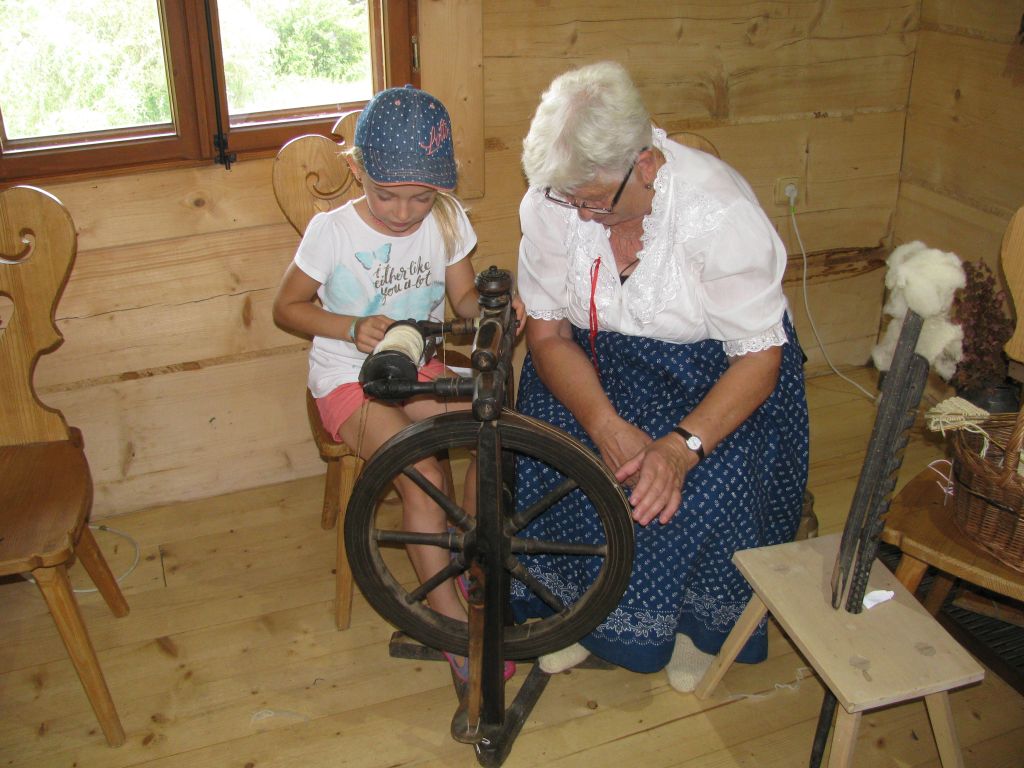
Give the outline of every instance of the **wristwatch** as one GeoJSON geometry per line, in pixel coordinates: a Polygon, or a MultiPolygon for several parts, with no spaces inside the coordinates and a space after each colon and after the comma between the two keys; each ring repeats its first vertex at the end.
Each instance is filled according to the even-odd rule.
{"type": "Polygon", "coordinates": [[[680,435],[684,440],[687,447],[697,454],[699,460],[704,460],[706,456],[703,444],[700,438],[682,427],[676,426],[672,430],[680,435]]]}

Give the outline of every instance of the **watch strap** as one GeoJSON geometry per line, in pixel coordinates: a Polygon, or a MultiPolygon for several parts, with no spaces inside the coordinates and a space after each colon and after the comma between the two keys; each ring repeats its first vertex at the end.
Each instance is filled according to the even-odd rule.
{"type": "Polygon", "coordinates": [[[680,426],[676,426],[671,429],[681,436],[688,447],[698,455],[699,460],[705,460],[706,454],[702,442],[697,436],[680,426]],[[695,441],[696,446],[691,445],[691,441],[695,441]]]}

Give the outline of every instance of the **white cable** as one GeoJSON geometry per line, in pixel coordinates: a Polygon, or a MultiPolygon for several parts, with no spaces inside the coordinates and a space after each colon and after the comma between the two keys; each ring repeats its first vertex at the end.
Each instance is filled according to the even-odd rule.
{"type": "MultiPolygon", "coordinates": [[[[120,536],[128,541],[133,545],[134,553],[133,560],[131,564],[125,572],[115,579],[119,584],[133,572],[137,566],[140,560],[140,548],[138,542],[128,534],[124,532],[102,524],[96,525],[90,524],[89,528],[93,530],[98,530],[111,533],[120,536]]],[[[98,588],[83,588],[81,589],[72,589],[75,594],[84,594],[98,592],[98,588]]],[[[30,582],[35,583],[34,578],[25,573],[24,578],[30,582]]]]}
{"type": "Polygon", "coordinates": [[[831,370],[842,379],[851,384],[873,402],[877,401],[878,395],[873,394],[838,370],[829,356],[817,328],[811,313],[808,295],[807,283],[808,263],[807,256],[798,227],[795,216],[795,193],[790,196],[790,215],[795,235],[801,250],[803,264],[802,287],[805,308],[805,312],[814,336],[825,360],[831,370]]]}
{"type": "MultiPolygon", "coordinates": [[[[91,529],[112,533],[123,538],[132,544],[134,552],[132,562],[125,572],[116,578],[118,585],[133,572],[137,566],[140,560],[140,547],[137,541],[127,533],[102,524],[93,525],[89,524],[91,529]]],[[[74,589],[75,593],[83,594],[97,592],[97,588],[89,588],[85,589],[74,589]]]]}

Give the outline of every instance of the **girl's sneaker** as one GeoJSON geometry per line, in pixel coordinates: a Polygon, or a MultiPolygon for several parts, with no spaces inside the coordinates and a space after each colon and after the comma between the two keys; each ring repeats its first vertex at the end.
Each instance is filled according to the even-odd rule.
{"type": "MultiPolygon", "coordinates": [[[[443,652],[444,656],[450,665],[453,673],[457,680],[462,683],[468,683],[469,677],[469,661],[468,657],[455,655],[448,652],[443,652]]],[[[510,660],[505,660],[503,675],[506,682],[516,673],[516,666],[514,662],[510,660]]]]}
{"type": "Polygon", "coordinates": [[[468,574],[464,572],[455,579],[457,588],[464,600],[469,601],[469,589],[470,587],[468,574]]]}

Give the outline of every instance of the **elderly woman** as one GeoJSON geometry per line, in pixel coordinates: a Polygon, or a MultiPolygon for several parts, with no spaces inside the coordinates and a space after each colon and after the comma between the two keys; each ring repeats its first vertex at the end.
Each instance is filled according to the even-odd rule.
{"type": "MultiPolygon", "coordinates": [[[[790,541],[798,526],[807,474],[808,428],[801,354],[781,286],[787,252],[748,184],[722,160],[674,142],[652,124],[636,88],[623,67],[606,61],[559,75],[542,98],[524,144],[523,165],[531,187],[522,201],[518,286],[532,318],[527,329],[529,353],[522,373],[518,408],[556,425],[597,450],[619,480],[628,487],[636,533],[636,553],[629,587],[616,610],[581,643],[541,658],[541,666],[550,673],[572,667],[591,653],[640,673],[667,668],[670,683],[679,690],[692,691],[751,596],[749,587],[730,561],[735,550],[790,541]]],[[[523,557],[532,573],[569,603],[590,585],[598,566],[590,558],[523,557]]],[[[571,496],[533,522],[527,534],[565,541],[591,536],[598,521],[587,501],[571,496]]],[[[550,466],[524,459],[518,473],[518,502],[528,506],[555,483],[550,466]]],[[[517,581],[513,586],[513,606],[520,621],[549,610],[517,581]]],[[[740,661],[757,662],[766,656],[764,625],[740,655],[740,661]]]]}

